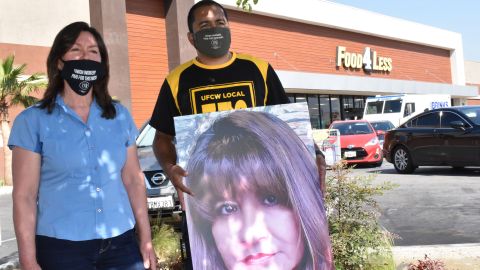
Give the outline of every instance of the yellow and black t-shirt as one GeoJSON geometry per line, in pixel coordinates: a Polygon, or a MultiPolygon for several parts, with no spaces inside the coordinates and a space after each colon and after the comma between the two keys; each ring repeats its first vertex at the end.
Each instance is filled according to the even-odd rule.
{"type": "Polygon", "coordinates": [[[288,99],[277,75],[271,66],[265,61],[247,55],[233,53],[231,59],[225,64],[214,66],[207,66],[194,59],[174,69],[167,77],[162,86],[149,124],[159,131],[175,136],[173,117],[178,116],[244,108],[289,103],[288,99]]]}

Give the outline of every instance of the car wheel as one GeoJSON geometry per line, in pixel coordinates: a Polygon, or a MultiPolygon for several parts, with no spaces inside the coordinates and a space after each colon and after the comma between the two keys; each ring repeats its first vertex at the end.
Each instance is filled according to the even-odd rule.
{"type": "Polygon", "coordinates": [[[409,152],[408,151],[404,146],[399,146],[394,150],[393,155],[393,163],[395,168],[398,173],[402,174],[406,174],[411,173],[415,170],[415,166],[413,164],[412,159],[409,152]]]}

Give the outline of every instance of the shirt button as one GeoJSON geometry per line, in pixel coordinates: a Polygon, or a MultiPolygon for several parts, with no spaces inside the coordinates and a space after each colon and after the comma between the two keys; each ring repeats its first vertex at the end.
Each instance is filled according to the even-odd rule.
{"type": "Polygon", "coordinates": [[[98,186],[96,189],[97,192],[100,192],[101,190],[98,186]]]}
{"type": "Polygon", "coordinates": [[[102,212],[102,209],[97,209],[97,212],[100,213],[102,212]]]}

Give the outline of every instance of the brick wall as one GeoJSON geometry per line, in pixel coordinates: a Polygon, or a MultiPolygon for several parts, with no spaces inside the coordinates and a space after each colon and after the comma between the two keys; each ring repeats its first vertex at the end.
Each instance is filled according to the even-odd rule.
{"type": "Polygon", "coordinates": [[[168,72],[168,64],[165,23],[165,14],[163,1],[153,0],[126,0],[127,20],[127,24],[129,55],[131,87],[132,107],[132,112],[135,123],[139,126],[143,124],[151,115],[162,83],[168,72]]]}
{"type": "Polygon", "coordinates": [[[231,10],[229,14],[230,24],[232,31],[232,48],[236,51],[251,54],[269,61],[276,69],[301,71],[345,75],[366,76],[393,79],[425,81],[426,82],[451,83],[450,51],[381,38],[329,28],[284,20],[253,14],[248,14],[231,10]],[[341,67],[336,69],[336,46],[345,46],[349,52],[363,53],[364,48],[368,46],[377,51],[379,55],[392,58],[393,62],[393,70],[389,73],[373,73],[369,76],[361,70],[352,70],[341,67]]]}

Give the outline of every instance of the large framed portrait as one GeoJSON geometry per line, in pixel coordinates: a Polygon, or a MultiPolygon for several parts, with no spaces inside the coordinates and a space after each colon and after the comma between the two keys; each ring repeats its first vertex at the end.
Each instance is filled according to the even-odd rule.
{"type": "Polygon", "coordinates": [[[319,183],[319,176],[315,161],[315,154],[307,104],[303,103],[287,104],[179,117],[175,117],[176,142],[178,162],[189,174],[184,180],[195,196],[185,196],[187,218],[193,269],[332,269],[332,255],[324,206],[319,183]]]}

